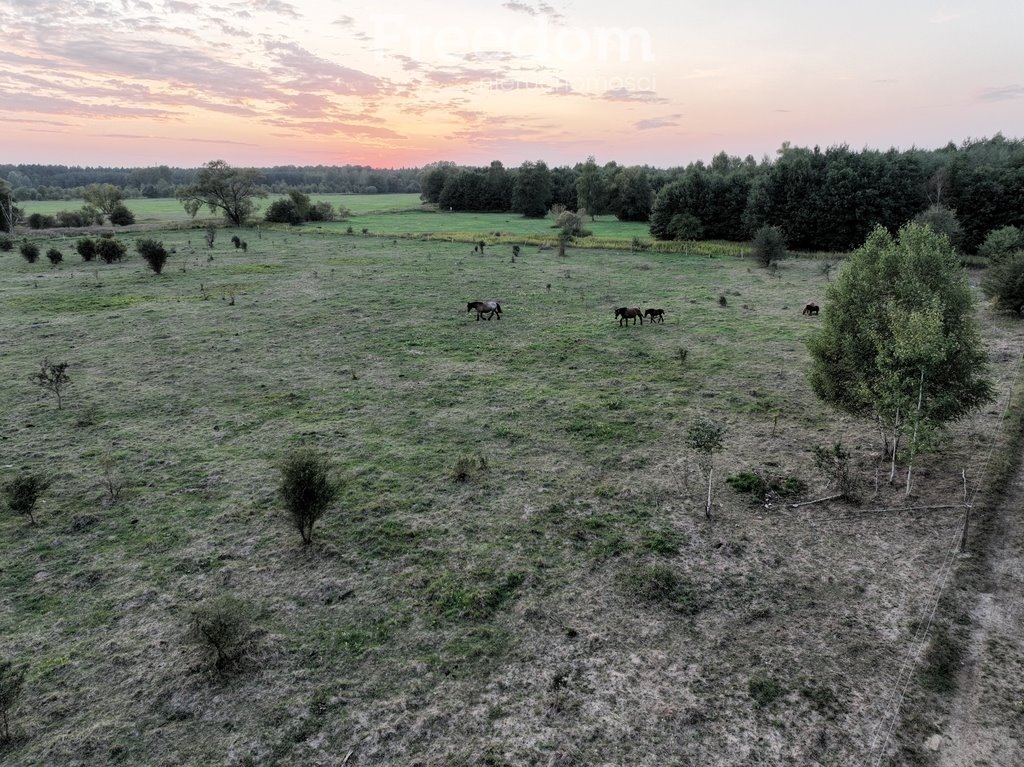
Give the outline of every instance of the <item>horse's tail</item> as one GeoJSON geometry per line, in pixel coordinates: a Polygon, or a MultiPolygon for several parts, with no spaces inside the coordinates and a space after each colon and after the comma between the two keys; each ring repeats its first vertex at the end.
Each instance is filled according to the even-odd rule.
{"type": "Polygon", "coordinates": [[[502,312],[502,307],[501,309],[500,303],[496,302],[495,301],[496,312],[499,314],[503,313],[502,312]]]}

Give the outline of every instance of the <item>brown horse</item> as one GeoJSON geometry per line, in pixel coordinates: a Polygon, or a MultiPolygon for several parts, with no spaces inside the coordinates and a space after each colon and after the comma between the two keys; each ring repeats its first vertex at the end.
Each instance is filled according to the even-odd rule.
{"type": "Polygon", "coordinates": [[[664,322],[664,309],[647,309],[644,313],[644,317],[649,317],[652,324],[656,321],[660,323],[664,322]]]}
{"type": "Polygon", "coordinates": [[[806,316],[818,315],[820,307],[814,303],[809,303],[803,308],[802,314],[806,316]]]}
{"type": "Polygon", "coordinates": [[[478,321],[482,319],[490,320],[495,314],[500,321],[502,310],[498,301],[476,301],[467,303],[467,312],[476,310],[477,314],[476,319],[478,321]]]}
{"type": "Polygon", "coordinates": [[[633,319],[633,324],[635,324],[638,318],[642,326],[643,322],[643,313],[640,308],[632,308],[622,307],[615,310],[615,316],[619,321],[620,326],[627,324],[629,319],[633,319]]]}

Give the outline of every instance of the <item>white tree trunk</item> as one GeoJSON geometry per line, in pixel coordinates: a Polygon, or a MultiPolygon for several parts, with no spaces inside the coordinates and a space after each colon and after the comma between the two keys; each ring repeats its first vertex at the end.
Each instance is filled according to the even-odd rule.
{"type": "Polygon", "coordinates": [[[708,475],[708,493],[706,505],[706,518],[711,519],[712,492],[713,472],[713,466],[709,466],[708,475]]]}
{"type": "Polygon", "coordinates": [[[910,496],[912,485],[912,468],[914,459],[916,455],[917,440],[920,421],[920,416],[923,400],[923,392],[924,370],[922,367],[919,385],[919,395],[915,417],[914,428],[911,441],[906,480],[905,496],[910,496]]]}
{"type": "Polygon", "coordinates": [[[891,463],[889,481],[890,485],[894,481],[896,466],[896,455],[898,450],[899,438],[900,416],[899,408],[897,408],[893,426],[893,437],[891,453],[891,463]]]}

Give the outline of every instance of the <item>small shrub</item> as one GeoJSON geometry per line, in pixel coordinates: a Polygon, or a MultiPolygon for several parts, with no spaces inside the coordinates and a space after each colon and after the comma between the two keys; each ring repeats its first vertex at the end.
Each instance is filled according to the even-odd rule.
{"type": "Polygon", "coordinates": [[[362,228],[361,232],[363,235],[367,235],[369,232],[368,228],[364,227],[365,228],[362,228]]]}
{"type": "Polygon", "coordinates": [[[23,515],[28,516],[31,525],[35,525],[34,510],[39,497],[51,486],[52,480],[41,475],[31,474],[23,474],[4,484],[3,489],[4,498],[7,506],[12,512],[23,515]]]}
{"type": "Polygon", "coordinates": [[[8,252],[12,250],[14,246],[14,240],[8,236],[4,235],[0,235],[0,251],[4,252],[8,252]]]}
{"type": "Polygon", "coordinates": [[[63,228],[79,228],[92,226],[94,224],[99,225],[103,223],[103,213],[87,204],[80,209],[75,211],[61,211],[55,214],[55,226],[63,228]]]}
{"type": "Polygon", "coordinates": [[[758,675],[751,678],[748,683],[748,690],[751,697],[757,706],[762,708],[767,706],[788,693],[788,689],[777,680],[763,675],[758,675]]]}
{"type": "Polygon", "coordinates": [[[272,223],[284,223],[297,226],[303,223],[304,219],[295,202],[290,198],[282,198],[273,202],[269,207],[264,217],[265,221],[272,223]]]}
{"type": "Polygon", "coordinates": [[[1024,231],[1014,226],[1006,226],[989,232],[982,244],[978,249],[978,255],[989,259],[993,265],[1003,261],[1017,251],[1024,251],[1024,231]]]}
{"type": "Polygon", "coordinates": [[[50,261],[51,265],[55,266],[63,261],[63,255],[59,249],[55,248],[49,248],[46,253],[46,258],[50,261]]]}
{"type": "Polygon", "coordinates": [[[27,221],[30,229],[37,230],[41,229],[54,228],[56,224],[56,219],[52,216],[38,213],[29,214],[27,221]]]}
{"type": "Polygon", "coordinates": [[[719,305],[723,307],[727,306],[728,302],[726,296],[722,295],[720,295],[718,301],[719,305]]]}
{"type": "Polygon", "coordinates": [[[326,222],[333,221],[337,218],[337,214],[332,204],[327,201],[318,201],[307,210],[306,219],[311,222],[326,222]]]}
{"type": "Polygon", "coordinates": [[[350,235],[354,234],[354,229],[351,225],[346,228],[346,234],[350,235]]]}
{"type": "Polygon", "coordinates": [[[97,242],[96,249],[96,254],[100,260],[109,265],[114,263],[122,261],[127,253],[127,247],[121,242],[112,238],[104,237],[97,242]]]}
{"type": "Polygon", "coordinates": [[[19,251],[22,256],[28,263],[32,264],[39,260],[40,248],[34,243],[26,240],[19,244],[19,251]]]}
{"type": "Polygon", "coordinates": [[[287,457],[281,468],[282,478],[279,489],[293,523],[301,534],[304,545],[311,544],[313,527],[337,496],[339,488],[329,478],[330,468],[328,460],[317,452],[310,449],[300,449],[287,457]]]}
{"type": "Polygon", "coordinates": [[[786,247],[785,238],[782,232],[778,227],[770,226],[763,226],[755,232],[751,245],[753,254],[759,264],[766,267],[773,263],[783,259],[786,255],[786,247]]]}
{"type": "Polygon", "coordinates": [[[150,238],[144,238],[136,241],[136,250],[148,264],[150,269],[156,274],[160,274],[168,258],[168,253],[161,242],[150,238]]]}
{"type": "Polygon", "coordinates": [[[115,226],[127,226],[135,223],[135,215],[122,203],[117,203],[110,211],[108,215],[111,224],[115,226]]]}
{"type": "Polygon", "coordinates": [[[11,740],[10,727],[10,715],[21,695],[25,678],[24,670],[14,668],[13,662],[5,660],[0,663],[0,721],[2,719],[3,731],[0,737],[0,742],[7,742],[11,740]]]}
{"type": "Polygon", "coordinates": [[[79,239],[76,243],[76,250],[85,262],[89,262],[93,261],[97,254],[97,244],[92,238],[85,237],[79,239]]]}
{"type": "Polygon", "coordinates": [[[801,695],[810,702],[814,709],[828,719],[834,719],[843,709],[839,699],[831,687],[823,686],[807,685],[800,690],[801,695]]]}
{"type": "Polygon", "coordinates": [[[434,611],[449,620],[481,621],[489,619],[508,601],[512,598],[518,588],[526,579],[522,573],[514,572],[502,576],[490,570],[473,573],[472,578],[458,577],[451,573],[446,573],[438,577],[428,586],[427,594],[434,611]]]}
{"type": "Polygon", "coordinates": [[[644,549],[661,556],[675,556],[685,540],[684,536],[672,530],[646,530],[641,537],[641,544],[644,549]]]}
{"type": "Polygon", "coordinates": [[[742,494],[749,494],[753,500],[759,503],[767,503],[782,498],[789,498],[805,494],[807,489],[806,483],[797,477],[789,476],[781,477],[761,474],[751,471],[744,471],[726,478],[726,483],[735,491],[742,494]]]}
{"type": "Polygon", "coordinates": [[[637,236],[633,236],[631,243],[631,250],[636,251],[646,251],[650,249],[651,245],[649,241],[644,240],[637,236]]]}
{"type": "Polygon", "coordinates": [[[207,600],[193,609],[190,616],[190,633],[196,642],[213,651],[215,668],[221,671],[227,670],[238,663],[252,644],[252,635],[253,611],[249,605],[231,596],[223,595],[207,600]]]}
{"type": "Polygon", "coordinates": [[[208,248],[212,249],[216,238],[217,228],[215,224],[209,222],[205,229],[205,240],[208,248]]]}
{"type": "Polygon", "coordinates": [[[460,483],[470,481],[486,470],[488,466],[486,459],[482,454],[477,453],[475,454],[464,454],[456,458],[450,471],[450,476],[453,481],[460,483]]]}
{"type": "Polygon", "coordinates": [[[762,496],[767,489],[767,482],[759,475],[753,472],[748,471],[744,471],[726,478],[726,484],[738,493],[747,493],[756,496],[762,496]]]}
{"type": "Polygon", "coordinates": [[[1024,250],[1005,256],[987,269],[981,287],[986,296],[992,299],[995,308],[1013,310],[1020,316],[1024,311],[1024,250]]]}
{"type": "Polygon", "coordinates": [[[831,449],[815,446],[813,450],[813,456],[815,467],[824,475],[830,484],[834,483],[841,496],[849,500],[855,500],[857,495],[857,480],[854,470],[851,454],[845,450],[840,442],[835,442],[831,449]]]}
{"type": "Polygon", "coordinates": [[[937,625],[924,655],[921,677],[924,688],[939,693],[948,693],[956,689],[960,669],[963,662],[964,648],[944,625],[937,625]]]}
{"type": "Polygon", "coordinates": [[[621,577],[622,586],[626,593],[639,600],[666,607],[687,615],[695,615],[703,609],[704,604],[695,585],[682,577],[670,566],[659,564],[635,565],[625,571],[621,577]]]}
{"type": "Polygon", "coordinates": [[[58,410],[62,409],[62,399],[64,391],[71,385],[71,380],[67,372],[68,362],[51,363],[48,359],[44,359],[39,372],[32,376],[32,381],[45,390],[52,392],[58,398],[58,410]]]}

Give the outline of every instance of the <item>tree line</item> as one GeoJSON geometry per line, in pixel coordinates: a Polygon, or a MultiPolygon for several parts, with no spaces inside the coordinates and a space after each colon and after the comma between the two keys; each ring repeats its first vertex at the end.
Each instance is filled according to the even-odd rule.
{"type": "Polygon", "coordinates": [[[773,158],[734,157],[720,152],[709,164],[699,160],[684,167],[661,169],[644,166],[625,167],[612,162],[599,166],[593,157],[572,167],[549,168],[542,162],[527,162],[510,171],[495,161],[485,168],[439,163],[424,168],[421,180],[422,198],[446,211],[512,211],[528,216],[542,216],[553,206],[632,221],[649,221],[652,237],[663,240],[747,240],[764,225],[781,229],[789,247],[802,250],[847,251],[859,246],[877,225],[893,233],[905,222],[921,217],[931,223],[941,220],[961,250],[975,253],[989,232],[1005,226],[1024,227],[1024,140],[1007,139],[998,134],[990,139],[972,140],[934,150],[852,150],[847,146],[803,148],[784,144],[773,158]]]}
{"type": "MultiPolygon", "coordinates": [[[[593,157],[572,166],[550,167],[539,159],[508,169],[497,159],[484,168],[439,161],[421,168],[375,169],[363,166],[315,167],[277,166],[253,171],[252,184],[272,194],[419,192],[423,200],[447,211],[516,212],[528,217],[543,217],[553,208],[650,223],[651,236],[663,240],[747,240],[763,226],[777,227],[790,247],[801,250],[847,251],[860,245],[877,225],[893,233],[908,220],[925,218],[948,233],[961,251],[975,252],[990,232],[1009,225],[1024,229],[1024,139],[1008,139],[997,133],[993,138],[970,140],[933,150],[851,150],[846,144],[823,149],[782,145],[774,157],[742,158],[719,152],[709,163],[698,161],[682,167],[623,166],[611,161],[600,166],[593,157]]],[[[207,167],[187,170],[165,166],[132,169],[0,164],[0,204],[36,199],[85,197],[91,187],[117,187],[124,199],[136,196],[172,197],[197,184],[207,167]]]]}
{"type": "MultiPolygon", "coordinates": [[[[81,199],[84,189],[92,185],[107,184],[119,187],[124,198],[173,198],[178,187],[193,183],[201,168],[175,168],[164,165],[140,168],[72,167],[62,165],[0,164],[0,179],[5,179],[16,201],[81,199]]],[[[261,183],[272,193],[280,195],[294,188],[309,194],[349,193],[369,194],[380,193],[419,193],[421,168],[381,169],[358,165],[339,166],[277,166],[260,169],[261,183]]]]}

